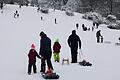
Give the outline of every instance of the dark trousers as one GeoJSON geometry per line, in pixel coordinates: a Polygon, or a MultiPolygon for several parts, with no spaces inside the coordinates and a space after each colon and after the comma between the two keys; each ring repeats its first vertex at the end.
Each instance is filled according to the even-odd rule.
{"type": "Polygon", "coordinates": [[[28,66],[28,73],[31,73],[31,69],[33,65],[33,72],[36,73],[36,66],[35,62],[33,63],[29,63],[28,66]]]}
{"type": "Polygon", "coordinates": [[[52,67],[51,59],[47,59],[47,62],[48,68],[53,70],[53,65],[52,67]]]}
{"type": "Polygon", "coordinates": [[[100,37],[97,37],[97,43],[100,43],[100,37]]]}
{"type": "Polygon", "coordinates": [[[45,59],[47,61],[47,64],[48,68],[53,70],[53,65],[52,67],[51,59],[46,59],[42,58],[44,59],[41,59],[41,71],[39,72],[45,72],[46,68],[46,67],[45,59]]]}
{"type": "Polygon", "coordinates": [[[41,58],[41,71],[39,72],[45,72],[46,66],[44,57],[42,60],[41,58]]]}
{"type": "Polygon", "coordinates": [[[77,63],[77,49],[71,49],[71,53],[72,63],[77,63]]]}

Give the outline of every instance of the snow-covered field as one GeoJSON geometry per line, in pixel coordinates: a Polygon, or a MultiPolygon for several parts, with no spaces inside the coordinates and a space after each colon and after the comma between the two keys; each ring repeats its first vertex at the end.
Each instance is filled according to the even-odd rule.
{"type": "MultiPolygon", "coordinates": [[[[94,31],[93,32],[91,31],[83,32],[81,25],[84,23],[87,27],[91,27],[92,25],[92,21],[90,21],[82,19],[82,14],[75,13],[75,16],[71,17],[65,15],[65,12],[57,11],[50,10],[50,14],[43,14],[39,12],[37,12],[37,8],[33,7],[22,7],[21,9],[16,5],[6,5],[3,9],[3,13],[0,13],[0,79],[3,80],[45,80],[41,77],[40,70],[40,61],[41,60],[37,59],[37,74],[28,75],[27,73],[28,59],[27,55],[29,50],[32,43],[36,43],[36,49],[39,53],[39,41],[40,39],[39,34],[42,30],[43,31],[50,37],[52,41],[52,46],[54,41],[55,41],[58,37],[62,46],[62,47],[60,55],[62,61],[62,58],[67,58],[71,59],[70,52],[67,42],[68,37],[73,29],[76,29],[75,24],[79,23],[80,26],[76,33],[80,36],[82,42],[82,46],[83,58],[92,63],[92,67],[85,67],[78,65],[78,63],[68,65],[62,65],[60,60],[60,63],[56,63],[53,61],[53,57],[52,56],[52,61],[54,69],[54,72],[57,72],[60,76],[59,80],[120,80],[120,75],[119,77],[120,72],[119,67],[120,69],[120,46],[116,46],[115,43],[118,42],[118,37],[120,37],[120,31],[112,30],[108,29],[103,25],[94,31]],[[105,43],[99,44],[101,43],[96,43],[96,39],[95,34],[100,28],[102,33],[103,34],[105,43]],[[14,18],[15,9],[19,11],[20,17],[18,18],[14,18]],[[58,24],[54,24],[54,19],[56,18],[58,24]],[[42,16],[44,20],[42,22],[40,19],[41,15],[42,16]]],[[[79,55],[78,57],[78,62],[80,61],[79,55]]]]}

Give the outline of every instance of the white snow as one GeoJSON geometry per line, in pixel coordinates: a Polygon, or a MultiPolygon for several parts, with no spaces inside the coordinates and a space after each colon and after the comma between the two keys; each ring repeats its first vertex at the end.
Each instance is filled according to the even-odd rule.
{"type": "MultiPolygon", "coordinates": [[[[92,21],[87,21],[89,20],[82,19],[82,14],[75,13],[75,15],[71,17],[67,16],[64,12],[60,11],[56,11],[50,10],[50,14],[43,14],[39,12],[37,12],[37,8],[28,6],[29,7],[22,7],[20,10],[18,5],[6,5],[3,10],[3,13],[0,13],[0,79],[3,80],[45,80],[41,77],[40,70],[40,61],[41,60],[37,59],[37,74],[33,74],[29,75],[27,73],[28,59],[27,55],[29,50],[32,43],[36,43],[36,49],[39,53],[39,41],[40,39],[39,34],[41,31],[45,31],[52,41],[52,45],[56,38],[59,38],[62,48],[60,53],[61,61],[63,57],[64,58],[68,58],[71,60],[70,52],[70,48],[68,47],[67,40],[73,29],[76,29],[75,24],[79,23],[80,26],[76,33],[80,36],[82,42],[82,46],[83,58],[92,63],[92,67],[85,67],[81,66],[77,63],[68,65],[62,65],[60,60],[60,63],[55,63],[53,60],[53,55],[52,58],[52,63],[54,68],[54,72],[57,72],[60,76],[59,80],[120,80],[120,75],[119,77],[120,72],[119,67],[120,69],[120,46],[116,46],[115,43],[118,42],[118,37],[120,37],[120,31],[116,30],[111,30],[109,29],[104,25],[98,28],[101,29],[102,35],[103,33],[105,43],[99,44],[101,43],[96,43],[96,39],[95,34],[98,29],[95,29],[95,31],[91,31],[83,32],[81,26],[83,23],[88,27],[92,27],[92,21]],[[18,18],[14,18],[14,14],[15,10],[18,10],[20,17],[18,18]],[[56,18],[58,24],[54,24],[54,19],[56,18]],[[39,20],[42,15],[43,17],[43,21],[39,20]],[[108,43],[111,42],[110,44],[108,43]]],[[[78,56],[78,62],[80,61],[79,54],[78,56]]]]}

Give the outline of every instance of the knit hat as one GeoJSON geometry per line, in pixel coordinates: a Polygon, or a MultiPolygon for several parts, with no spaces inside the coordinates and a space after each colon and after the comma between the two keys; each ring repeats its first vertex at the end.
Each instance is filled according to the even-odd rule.
{"type": "Polygon", "coordinates": [[[45,34],[42,30],[39,35],[42,36],[45,34]]]}
{"type": "Polygon", "coordinates": [[[76,31],[74,30],[73,29],[72,34],[76,34],[76,31]]]}
{"type": "Polygon", "coordinates": [[[35,44],[32,44],[31,47],[33,49],[35,49],[35,44]]]}
{"type": "Polygon", "coordinates": [[[55,41],[55,42],[59,42],[59,41],[58,37],[55,41]]]}

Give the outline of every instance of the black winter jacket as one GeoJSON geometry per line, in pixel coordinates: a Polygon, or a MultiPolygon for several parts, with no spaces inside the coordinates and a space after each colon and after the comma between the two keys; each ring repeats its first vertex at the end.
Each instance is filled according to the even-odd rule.
{"type": "Polygon", "coordinates": [[[50,38],[49,38],[45,35],[41,37],[40,44],[40,50],[39,54],[46,59],[50,59],[52,54],[51,43],[51,42],[50,38]]]}
{"type": "Polygon", "coordinates": [[[78,43],[79,45],[80,50],[81,48],[81,41],[78,35],[74,34],[71,34],[68,39],[68,44],[71,49],[73,49],[77,50],[78,48],[78,43]]]}
{"type": "Polygon", "coordinates": [[[36,57],[41,58],[38,54],[35,49],[30,49],[28,56],[29,60],[29,63],[35,63],[36,61],[36,57]]]}

